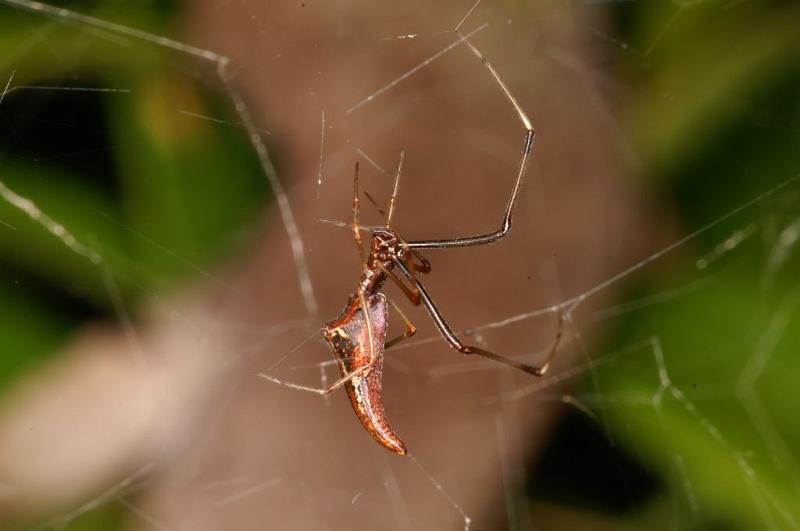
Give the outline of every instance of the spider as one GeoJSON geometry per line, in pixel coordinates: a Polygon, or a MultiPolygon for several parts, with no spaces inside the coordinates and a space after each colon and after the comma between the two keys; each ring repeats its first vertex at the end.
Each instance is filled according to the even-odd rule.
{"type": "Polygon", "coordinates": [[[535,133],[530,120],[495,69],[477,48],[460,33],[456,32],[473,54],[480,59],[515,110],[525,129],[521,156],[515,181],[499,228],[493,232],[457,238],[429,240],[405,240],[392,226],[403,159],[402,153],[394,180],[392,194],[388,202],[387,214],[369,194],[364,193],[384,218],[384,226],[364,227],[359,224],[360,207],[358,178],[360,165],[355,165],[352,207],[353,217],[352,232],[363,268],[355,290],[338,318],[325,324],[322,333],[339,365],[341,378],[325,388],[314,388],[287,382],[263,373],[258,375],[273,382],[296,389],[326,395],[341,387],[345,388],[357,417],[375,441],[391,451],[404,456],[407,452],[406,446],[396,434],[386,418],[381,398],[383,351],[415,333],[416,328],[397,305],[381,292],[387,280],[394,282],[413,305],[423,305],[446,342],[454,349],[466,355],[475,354],[510,366],[536,376],[544,376],[557,349],[561,336],[561,316],[555,338],[546,358],[540,366],[529,365],[462,342],[453,331],[418,276],[431,272],[430,262],[420,254],[420,250],[487,245],[503,238],[511,231],[513,213],[532,149],[535,133]],[[399,336],[386,342],[389,302],[405,322],[406,330],[399,336]],[[369,233],[369,252],[365,253],[361,230],[369,233]]]}

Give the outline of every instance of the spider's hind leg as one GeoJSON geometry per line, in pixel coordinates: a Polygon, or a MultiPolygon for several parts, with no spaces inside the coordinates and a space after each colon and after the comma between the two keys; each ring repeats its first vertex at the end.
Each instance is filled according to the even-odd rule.
{"type": "MultiPolygon", "coordinates": [[[[550,363],[556,352],[562,336],[563,312],[559,313],[557,333],[553,344],[542,366],[535,366],[514,360],[477,347],[465,344],[458,338],[446,321],[423,285],[419,280],[415,280],[416,287],[420,294],[422,304],[424,305],[435,325],[443,337],[452,348],[464,354],[475,354],[512,367],[536,376],[543,376],[549,368],[550,363]]],[[[412,274],[402,261],[396,263],[405,276],[410,280],[412,274]]]]}
{"type": "Polygon", "coordinates": [[[388,300],[404,321],[406,326],[406,331],[402,334],[386,342],[384,348],[387,349],[405,339],[413,336],[416,332],[416,327],[393,300],[387,297],[388,300]]]}

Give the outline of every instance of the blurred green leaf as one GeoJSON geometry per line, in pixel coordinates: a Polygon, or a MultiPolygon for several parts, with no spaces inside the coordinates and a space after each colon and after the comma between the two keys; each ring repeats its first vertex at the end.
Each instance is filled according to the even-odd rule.
{"type": "MultiPolygon", "coordinates": [[[[116,318],[112,295],[118,290],[129,313],[135,317],[138,302],[200,277],[211,278],[214,265],[231,256],[247,238],[267,199],[266,183],[244,131],[239,127],[214,71],[208,64],[160,46],[85,25],[71,24],[2,6],[0,12],[0,59],[16,90],[4,96],[0,116],[5,116],[6,146],[0,145],[0,179],[12,192],[33,203],[48,218],[104,258],[99,267],[10,204],[0,200],[0,246],[0,264],[8,274],[0,278],[13,294],[4,301],[30,310],[14,316],[9,305],[8,333],[0,336],[0,350],[10,353],[0,369],[0,382],[9,382],[35,361],[56,350],[57,341],[85,319],[87,311],[116,318]],[[64,125],[46,114],[52,100],[62,107],[75,107],[77,113],[64,125]],[[84,146],[74,141],[88,132],[99,133],[80,166],[74,163],[84,146]],[[39,155],[43,142],[53,142],[58,156],[48,158],[39,155]],[[48,89],[53,87],[112,89],[110,93],[48,89]],[[46,311],[54,298],[61,301],[59,310],[46,311]],[[81,174],[89,163],[92,176],[81,174]]],[[[164,35],[169,17],[157,7],[134,6],[122,13],[111,3],[103,3],[85,14],[164,35]]]]}

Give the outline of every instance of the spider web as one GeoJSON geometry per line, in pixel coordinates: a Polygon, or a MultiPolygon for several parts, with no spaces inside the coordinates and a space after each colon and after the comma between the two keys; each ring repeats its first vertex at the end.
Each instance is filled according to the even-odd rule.
{"type": "MultiPolygon", "coordinates": [[[[796,68],[785,67],[799,48],[790,23],[800,16],[794,7],[762,9],[744,3],[682,2],[659,7],[535,6],[524,9],[481,3],[444,6],[419,17],[410,5],[390,8],[295,5],[267,8],[209,1],[184,16],[191,31],[174,31],[169,9],[143,7],[120,17],[109,3],[60,7],[26,0],[3,0],[1,117],[4,136],[0,184],[6,335],[8,389],[0,422],[0,520],[18,528],[412,528],[517,529],[618,527],[799,529],[797,431],[792,421],[799,293],[792,273],[799,234],[797,145],[786,131],[797,131],[796,68]],[[427,283],[456,331],[475,344],[533,364],[547,353],[560,314],[565,338],[550,374],[535,380],[484,360],[453,356],[423,314],[409,310],[419,333],[386,353],[386,407],[413,452],[400,462],[368,440],[340,396],[310,397],[254,378],[262,369],[305,384],[325,386],[338,376],[318,336],[319,325],[337,313],[352,290],[358,264],[347,226],[353,160],[365,160],[365,186],[375,198],[388,198],[396,156],[405,151],[397,224],[412,239],[477,234],[498,220],[518,158],[520,132],[513,110],[453,29],[458,28],[487,55],[531,117],[539,135],[512,236],[490,247],[430,253],[434,269],[427,283]],[[78,111],[88,100],[109,116],[104,129],[78,111]],[[772,32],[736,41],[753,19],[766,22],[772,32]],[[608,463],[614,480],[586,491],[585,476],[600,476],[608,463]],[[584,427],[564,443],[564,414],[584,427]],[[215,26],[227,23],[248,37],[240,42],[215,26]],[[603,437],[587,450],[578,444],[595,432],[603,437]],[[728,45],[739,53],[712,63],[728,45]],[[625,175],[650,175],[636,184],[625,175]]],[[[365,207],[363,215],[377,225],[380,216],[365,207]]]]}

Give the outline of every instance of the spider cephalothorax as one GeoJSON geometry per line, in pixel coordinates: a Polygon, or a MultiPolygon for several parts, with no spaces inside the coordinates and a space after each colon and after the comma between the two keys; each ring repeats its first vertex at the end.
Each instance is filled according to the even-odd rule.
{"type": "Polygon", "coordinates": [[[387,227],[375,227],[370,229],[370,255],[375,259],[386,264],[396,259],[400,259],[404,253],[400,238],[395,231],[387,227]]]}

